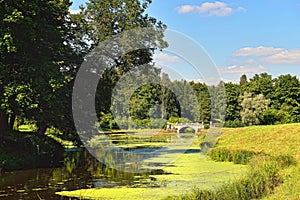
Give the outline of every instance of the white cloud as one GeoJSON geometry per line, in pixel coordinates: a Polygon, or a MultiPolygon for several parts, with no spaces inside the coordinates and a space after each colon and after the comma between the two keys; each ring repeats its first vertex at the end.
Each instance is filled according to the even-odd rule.
{"type": "Polygon", "coordinates": [[[273,64],[299,64],[300,62],[300,49],[296,49],[292,50],[284,50],[280,52],[273,55],[269,56],[264,59],[263,58],[263,62],[273,64]]]}
{"type": "MultiPolygon", "coordinates": [[[[263,57],[258,60],[253,62],[258,62],[268,64],[296,64],[300,63],[300,49],[296,49],[288,50],[283,48],[267,47],[262,46],[258,47],[247,47],[240,49],[233,54],[233,56],[240,57],[263,57]]],[[[250,61],[254,61],[252,60],[247,60],[250,61]]],[[[244,62],[246,61],[241,61],[244,62]]]]}
{"type": "Polygon", "coordinates": [[[232,14],[233,10],[232,8],[228,7],[229,6],[225,3],[221,2],[217,2],[213,3],[206,2],[202,4],[202,5],[198,7],[198,9],[200,12],[201,13],[208,13],[209,15],[222,16],[226,16],[232,14]]]}
{"type": "Polygon", "coordinates": [[[184,5],[179,7],[178,6],[178,10],[177,8],[178,13],[183,14],[184,13],[188,13],[194,11],[195,11],[196,7],[197,6],[188,5],[184,5]]]}
{"type": "Polygon", "coordinates": [[[258,73],[267,72],[268,70],[267,68],[261,65],[254,66],[238,65],[231,65],[233,66],[223,67],[219,67],[219,69],[218,69],[221,74],[241,74],[239,75],[246,74],[254,74],[258,73]]]}
{"type": "Polygon", "coordinates": [[[176,56],[169,55],[164,53],[158,53],[157,55],[157,53],[153,55],[153,59],[156,64],[163,64],[176,63],[180,62],[180,59],[176,56]]]}
{"type": "Polygon", "coordinates": [[[205,2],[198,6],[199,5],[183,5],[177,8],[178,13],[182,14],[196,11],[202,14],[207,14],[210,16],[227,16],[232,14],[232,13],[236,11],[238,12],[245,11],[246,9],[242,7],[235,8],[231,7],[227,4],[223,2],[221,2],[217,1],[213,3],[211,2],[205,2]]]}
{"type": "Polygon", "coordinates": [[[233,54],[235,56],[245,56],[265,56],[274,54],[283,51],[283,49],[282,48],[278,48],[270,47],[258,46],[260,47],[247,47],[240,49],[233,54]]]}
{"type": "Polygon", "coordinates": [[[79,14],[81,10],[71,10],[70,8],[69,13],[72,14],[79,14]]]}

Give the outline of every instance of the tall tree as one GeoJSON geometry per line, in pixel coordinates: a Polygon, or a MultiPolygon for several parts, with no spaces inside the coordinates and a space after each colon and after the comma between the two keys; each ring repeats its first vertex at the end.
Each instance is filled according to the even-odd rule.
{"type": "Polygon", "coordinates": [[[274,91],[272,95],[272,104],[275,109],[281,110],[287,112],[293,117],[295,121],[300,121],[300,93],[299,89],[300,87],[300,83],[297,77],[296,76],[292,76],[289,74],[287,75],[282,75],[275,79],[274,82],[275,83],[274,87],[275,87],[274,91]]]}
{"type": "Polygon", "coordinates": [[[211,112],[212,116],[211,117],[211,121],[216,122],[223,124],[225,120],[226,110],[227,99],[226,98],[226,93],[224,85],[225,83],[222,81],[221,80],[217,86],[210,86],[209,91],[210,89],[211,101],[211,107],[212,111],[211,112]]]}
{"type": "Polygon", "coordinates": [[[239,86],[240,85],[242,87],[248,83],[247,77],[244,73],[240,78],[239,86]]]}
{"type": "Polygon", "coordinates": [[[241,90],[239,85],[229,82],[230,83],[226,83],[225,86],[227,101],[226,115],[225,120],[228,121],[241,120],[240,111],[241,111],[240,98],[239,98],[241,90]]]}
{"type": "Polygon", "coordinates": [[[206,84],[204,83],[198,83],[190,82],[191,86],[192,86],[196,93],[198,98],[199,108],[200,117],[199,121],[202,122],[209,123],[211,118],[211,100],[209,90],[206,84]]]}
{"type": "Polygon", "coordinates": [[[15,115],[19,115],[36,121],[39,128],[39,132],[43,133],[51,121],[55,117],[56,103],[60,101],[56,93],[67,81],[66,76],[61,70],[71,69],[75,62],[70,58],[74,55],[72,47],[68,43],[67,36],[69,32],[69,28],[67,19],[69,15],[68,10],[70,4],[69,0],[35,1],[31,0],[29,1],[0,1],[0,15],[1,21],[0,42],[1,56],[0,67],[2,84],[0,91],[2,91],[2,113],[10,115],[11,125],[15,115]]]}
{"type": "MultiPolygon", "coordinates": [[[[86,4],[86,8],[83,10],[81,19],[83,22],[82,27],[86,32],[81,37],[86,39],[90,45],[91,49],[97,46],[101,42],[123,32],[137,28],[142,28],[149,27],[158,32],[162,33],[166,26],[154,18],[147,15],[145,11],[151,2],[151,0],[145,0],[141,1],[137,0],[125,0],[127,1],[115,0],[106,1],[100,0],[91,0],[86,4]]],[[[152,48],[142,49],[130,52],[125,55],[118,55],[114,56],[113,47],[112,49],[109,66],[105,70],[99,82],[96,95],[96,108],[98,117],[101,117],[101,113],[108,114],[110,111],[112,90],[122,75],[138,66],[152,62],[152,56],[154,48],[163,49],[167,44],[162,39],[163,35],[160,36],[152,45],[151,43],[152,48]]],[[[118,48],[115,45],[114,48],[118,48]]]]}

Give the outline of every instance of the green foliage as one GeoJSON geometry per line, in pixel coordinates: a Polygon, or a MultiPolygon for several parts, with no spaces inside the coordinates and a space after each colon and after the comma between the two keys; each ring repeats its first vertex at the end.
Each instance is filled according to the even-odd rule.
{"type": "Polygon", "coordinates": [[[239,85],[229,82],[230,83],[226,83],[225,86],[227,101],[226,115],[225,120],[228,121],[236,121],[241,120],[240,112],[242,108],[241,105],[241,98],[240,100],[241,89],[239,85]]]}
{"type": "Polygon", "coordinates": [[[242,87],[248,83],[247,77],[244,73],[240,78],[239,86],[242,87]]]}
{"type": "MultiPolygon", "coordinates": [[[[226,121],[230,121],[241,120],[240,112],[241,110],[242,99],[237,99],[236,96],[238,94],[251,93],[253,97],[262,94],[266,99],[270,99],[269,108],[263,113],[259,114],[258,118],[253,112],[243,113],[248,116],[244,120],[248,121],[245,125],[256,124],[279,124],[299,122],[299,115],[300,112],[299,107],[299,80],[296,76],[286,75],[282,75],[276,78],[272,78],[272,76],[266,73],[256,74],[248,81],[246,75],[242,75],[240,79],[240,84],[238,85],[231,83],[226,83],[225,85],[227,98],[227,102],[226,121]]],[[[226,126],[231,127],[231,125],[226,124],[226,126]]]]}
{"type": "Polygon", "coordinates": [[[229,150],[231,149],[217,147],[217,148],[212,149],[209,153],[210,158],[215,161],[220,162],[233,162],[236,164],[249,164],[249,163],[257,161],[257,158],[262,159],[262,158],[275,161],[280,167],[286,167],[294,165],[298,164],[297,163],[294,157],[290,155],[282,155],[274,156],[268,155],[262,152],[257,152],[245,150],[238,150],[240,149],[234,150],[229,150]]]}
{"type": "Polygon", "coordinates": [[[261,155],[265,155],[266,154],[251,151],[243,150],[231,150],[224,148],[217,148],[219,147],[212,149],[209,153],[209,155],[211,158],[212,159],[219,162],[233,162],[236,164],[248,164],[253,156],[261,155]]]}
{"type": "Polygon", "coordinates": [[[186,118],[174,117],[170,117],[168,121],[168,122],[173,123],[190,123],[191,121],[190,120],[186,118]]]}
{"type": "Polygon", "coordinates": [[[230,150],[223,148],[215,148],[213,149],[209,152],[210,159],[211,158],[213,160],[220,162],[232,162],[233,160],[233,156],[230,150]]]}
{"type": "Polygon", "coordinates": [[[0,168],[2,168],[5,170],[14,170],[30,168],[36,167],[36,165],[37,155],[33,155],[33,154],[29,152],[25,152],[21,153],[20,152],[16,153],[4,153],[0,152],[0,168]]]}
{"type": "Polygon", "coordinates": [[[281,167],[296,166],[297,164],[297,162],[293,156],[289,155],[285,154],[287,155],[283,155],[275,156],[274,159],[281,167]]]}
{"type": "Polygon", "coordinates": [[[243,127],[246,125],[240,120],[236,119],[233,121],[227,121],[224,123],[224,127],[232,128],[243,127]]]}
{"type": "Polygon", "coordinates": [[[254,96],[253,97],[251,93],[244,93],[243,97],[242,98],[243,100],[241,104],[242,108],[241,112],[242,122],[248,125],[257,125],[261,123],[262,119],[262,115],[264,112],[268,107],[270,103],[270,100],[265,98],[263,94],[261,94],[254,96]]]}
{"type": "Polygon", "coordinates": [[[196,94],[198,99],[199,109],[200,114],[199,121],[200,122],[209,123],[211,118],[211,99],[208,86],[204,83],[196,83],[192,82],[190,83],[196,94]]]}
{"type": "Polygon", "coordinates": [[[222,126],[224,124],[225,120],[226,110],[227,102],[226,93],[225,84],[223,81],[219,81],[221,82],[216,86],[213,86],[209,87],[209,89],[211,97],[211,121],[216,122],[222,126]]]}
{"type": "Polygon", "coordinates": [[[208,124],[204,124],[204,129],[209,129],[210,127],[210,125],[208,124]]]}
{"type": "Polygon", "coordinates": [[[290,113],[286,111],[282,110],[277,110],[273,108],[268,108],[270,109],[265,110],[263,114],[262,120],[262,124],[271,125],[278,124],[282,124],[291,123],[295,122],[294,116],[293,118],[290,113]]]}

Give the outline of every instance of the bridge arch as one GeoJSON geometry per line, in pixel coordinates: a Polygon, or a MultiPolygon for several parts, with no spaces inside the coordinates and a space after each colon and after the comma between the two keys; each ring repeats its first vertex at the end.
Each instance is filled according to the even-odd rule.
{"type": "Polygon", "coordinates": [[[198,129],[198,126],[194,126],[187,125],[183,126],[178,127],[177,133],[182,133],[180,132],[184,129],[191,128],[194,130],[194,133],[197,133],[198,129]]]}

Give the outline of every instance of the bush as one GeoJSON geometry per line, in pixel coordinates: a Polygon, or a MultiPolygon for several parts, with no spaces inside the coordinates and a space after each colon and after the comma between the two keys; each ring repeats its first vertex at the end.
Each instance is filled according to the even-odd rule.
{"type": "Polygon", "coordinates": [[[190,123],[191,121],[189,119],[185,118],[174,117],[170,117],[168,120],[168,122],[173,123],[190,123]]]}
{"type": "Polygon", "coordinates": [[[293,156],[287,155],[279,155],[281,156],[276,156],[275,159],[275,161],[279,163],[281,167],[296,166],[297,164],[297,162],[293,156]]]}
{"type": "Polygon", "coordinates": [[[232,128],[243,127],[246,125],[241,121],[239,120],[235,120],[233,121],[227,121],[224,123],[224,127],[232,128]]]}
{"type": "Polygon", "coordinates": [[[231,151],[227,149],[223,148],[215,148],[211,150],[209,154],[210,158],[215,161],[220,162],[231,162],[233,161],[233,157],[231,151]]]}
{"type": "Polygon", "coordinates": [[[282,110],[278,110],[270,108],[271,109],[267,109],[263,114],[262,120],[262,124],[269,125],[279,124],[283,124],[295,122],[294,116],[293,118],[287,111],[282,110]]]}
{"type": "Polygon", "coordinates": [[[209,129],[211,127],[207,124],[205,124],[204,127],[204,129],[209,129]]]}
{"type": "Polygon", "coordinates": [[[166,122],[168,122],[164,119],[151,119],[150,128],[159,129],[166,128],[166,122]]]}
{"type": "Polygon", "coordinates": [[[239,150],[235,152],[234,153],[233,158],[233,162],[236,164],[244,164],[244,165],[249,163],[249,162],[254,155],[257,155],[257,153],[249,151],[239,150]]]}

